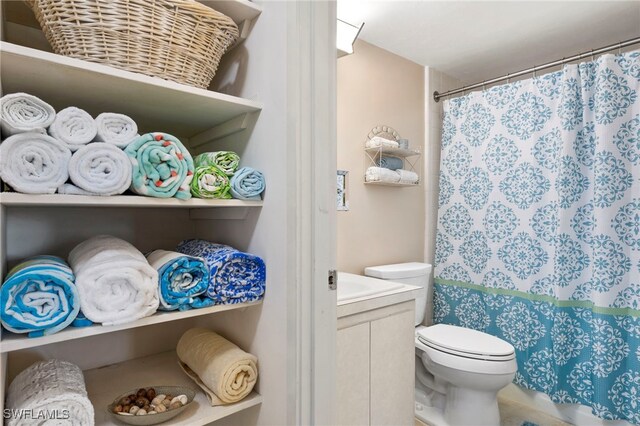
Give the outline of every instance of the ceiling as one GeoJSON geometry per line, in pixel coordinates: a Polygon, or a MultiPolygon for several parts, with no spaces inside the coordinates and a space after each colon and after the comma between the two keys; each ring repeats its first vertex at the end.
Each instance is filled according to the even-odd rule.
{"type": "Polygon", "coordinates": [[[338,0],[338,18],[354,24],[366,23],[359,38],[420,64],[433,67],[467,83],[477,82],[640,36],[640,1],[501,1],[406,1],[338,0]]]}

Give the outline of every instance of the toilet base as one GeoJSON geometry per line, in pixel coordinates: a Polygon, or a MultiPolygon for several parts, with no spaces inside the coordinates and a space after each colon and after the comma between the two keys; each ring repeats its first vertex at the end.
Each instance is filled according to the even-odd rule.
{"type": "Polygon", "coordinates": [[[421,388],[417,387],[415,391],[415,417],[424,423],[431,426],[500,426],[500,418],[496,393],[465,389],[449,386],[444,407],[433,406],[433,399],[421,388]]]}

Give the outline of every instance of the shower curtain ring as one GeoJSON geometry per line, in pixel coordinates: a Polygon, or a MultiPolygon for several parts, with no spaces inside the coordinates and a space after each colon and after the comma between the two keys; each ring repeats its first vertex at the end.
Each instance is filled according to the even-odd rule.
{"type": "Polygon", "coordinates": [[[511,74],[507,73],[507,83],[510,84],[510,75],[511,74]]]}
{"type": "Polygon", "coordinates": [[[536,78],[537,76],[536,74],[537,68],[534,64],[533,69],[533,78],[536,78]]]}
{"type": "Polygon", "coordinates": [[[594,49],[591,49],[591,60],[593,61],[595,60],[594,53],[594,49]]]}
{"type": "Polygon", "coordinates": [[[622,46],[622,42],[620,40],[618,47],[618,55],[621,55],[622,54],[621,50],[622,46]]]}

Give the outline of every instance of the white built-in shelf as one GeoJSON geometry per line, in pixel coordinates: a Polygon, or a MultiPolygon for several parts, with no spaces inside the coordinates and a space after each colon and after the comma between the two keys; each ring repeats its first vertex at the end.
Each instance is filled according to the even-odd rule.
{"type": "Polygon", "coordinates": [[[198,2],[214,9],[228,16],[238,25],[245,21],[252,21],[258,17],[261,13],[262,9],[259,5],[247,0],[198,0],[198,2]]]}
{"type": "Polygon", "coordinates": [[[208,199],[192,198],[188,200],[182,200],[174,198],[160,198],[130,195],[108,196],[109,197],[59,194],[40,194],[36,195],[8,192],[0,193],[0,205],[4,206],[27,207],[107,207],[164,208],[177,208],[196,209],[242,207],[259,207],[263,206],[263,201],[248,201],[233,199],[208,199]]]}
{"type": "Polygon", "coordinates": [[[380,181],[365,181],[365,184],[368,185],[388,186],[403,187],[412,187],[419,186],[419,183],[399,183],[380,181]]]}
{"type": "Polygon", "coordinates": [[[102,112],[116,112],[129,115],[137,122],[140,132],[163,131],[181,137],[194,138],[201,144],[243,130],[248,126],[247,117],[261,110],[263,104],[253,101],[119,69],[5,42],[0,42],[0,76],[3,93],[25,92],[39,97],[59,110],[68,106],[78,106],[95,116],[102,112]]]}
{"type": "Polygon", "coordinates": [[[167,423],[173,426],[194,426],[205,425],[262,403],[262,397],[254,391],[241,401],[230,405],[212,407],[204,393],[179,367],[177,355],[174,351],[170,351],[142,358],[135,359],[99,368],[83,371],[88,394],[95,411],[95,426],[112,425],[122,425],[114,420],[107,411],[107,407],[120,395],[133,389],[154,386],[187,386],[196,390],[195,399],[186,410],[167,423]]]}
{"type": "MultiPolygon", "coordinates": [[[[11,352],[61,342],[109,333],[167,322],[232,310],[241,309],[260,304],[263,302],[261,301],[252,302],[228,305],[218,305],[205,308],[182,311],[175,311],[167,312],[159,311],[152,315],[135,321],[123,324],[111,326],[94,325],[87,327],[68,327],[57,333],[45,336],[31,338],[23,334],[15,334],[3,329],[0,344],[0,353],[11,352]]],[[[167,385],[172,383],[163,383],[167,385]]]]}
{"type": "Polygon", "coordinates": [[[408,157],[417,156],[421,154],[419,150],[406,149],[390,147],[377,147],[373,148],[365,148],[365,151],[371,154],[375,154],[379,153],[392,156],[405,158],[408,157]]]}

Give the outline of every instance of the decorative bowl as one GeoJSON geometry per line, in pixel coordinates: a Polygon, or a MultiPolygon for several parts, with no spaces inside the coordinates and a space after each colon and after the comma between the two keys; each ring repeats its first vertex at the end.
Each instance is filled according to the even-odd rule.
{"type": "Polygon", "coordinates": [[[133,389],[118,396],[107,408],[108,412],[114,420],[130,425],[145,426],[158,424],[169,420],[175,417],[185,410],[193,401],[196,393],[192,388],[181,386],[146,386],[145,389],[152,387],[155,389],[157,394],[170,394],[174,396],[183,394],[187,396],[187,403],[181,407],[159,413],[142,415],[143,416],[117,414],[113,411],[115,407],[121,399],[131,394],[135,394],[139,388],[133,389]]]}

